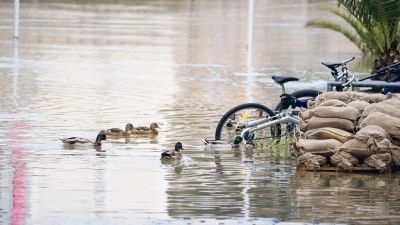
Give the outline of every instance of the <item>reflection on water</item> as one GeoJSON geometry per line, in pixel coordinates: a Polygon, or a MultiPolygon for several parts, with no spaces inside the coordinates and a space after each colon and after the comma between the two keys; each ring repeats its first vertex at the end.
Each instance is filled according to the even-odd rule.
{"type": "Polygon", "coordinates": [[[398,173],[390,175],[352,174],[346,173],[333,173],[329,172],[325,173],[297,172],[290,180],[288,190],[289,204],[294,206],[299,217],[313,222],[328,221],[334,223],[378,224],[396,224],[399,222],[398,209],[400,205],[398,199],[400,189],[398,173]]]}
{"type": "Polygon", "coordinates": [[[271,79],[271,75],[291,75],[300,77],[300,81],[288,84],[287,90],[295,90],[306,87],[324,91],[330,74],[319,61],[339,61],[356,56],[356,60],[347,66],[358,75],[368,75],[372,59],[359,56],[359,51],[343,37],[330,31],[302,27],[309,19],[326,15],[317,9],[319,5],[336,2],[296,0],[275,1],[255,0],[252,66],[258,75],[246,76],[247,1],[111,1],[25,1],[20,4],[20,35],[18,49],[13,46],[13,1],[0,0],[0,190],[0,223],[11,224],[223,224],[326,223],[398,223],[397,208],[398,172],[388,176],[370,175],[317,173],[297,173],[294,166],[296,161],[285,152],[278,153],[271,149],[206,150],[201,139],[213,138],[216,125],[223,114],[234,106],[251,101],[261,103],[273,108],[277,102],[280,89],[271,79]],[[100,147],[64,146],[58,138],[77,136],[91,139],[97,135],[98,131],[107,127],[122,127],[129,122],[136,126],[146,126],[155,121],[163,128],[157,136],[132,136],[128,138],[107,138],[100,147]],[[161,152],[174,149],[176,141],[181,141],[184,147],[182,160],[166,164],[159,161],[161,152]]]}

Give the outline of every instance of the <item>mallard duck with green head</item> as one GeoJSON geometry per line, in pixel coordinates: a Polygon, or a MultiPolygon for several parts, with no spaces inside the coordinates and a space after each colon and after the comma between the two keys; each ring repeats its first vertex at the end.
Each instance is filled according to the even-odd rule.
{"type": "Polygon", "coordinates": [[[161,154],[161,156],[160,160],[164,160],[177,159],[181,159],[182,157],[182,153],[179,151],[184,150],[181,142],[177,142],[175,145],[174,151],[172,152],[166,151],[161,154]]]}
{"type": "Polygon", "coordinates": [[[102,140],[106,140],[107,137],[106,134],[100,133],[97,136],[95,141],[94,142],[90,140],[85,138],[75,137],[66,138],[60,139],[64,144],[68,144],[73,145],[77,143],[80,144],[92,144],[95,146],[101,146],[102,143],[101,142],[102,140]]]}
{"type": "Polygon", "coordinates": [[[240,136],[236,136],[233,143],[227,142],[228,141],[216,140],[206,140],[208,139],[203,140],[203,141],[207,148],[208,147],[213,149],[216,148],[231,148],[231,149],[235,148],[239,148],[241,143],[243,142],[243,138],[240,136]]]}
{"type": "Polygon", "coordinates": [[[152,123],[151,122],[150,127],[138,127],[134,128],[131,132],[131,134],[145,135],[148,134],[158,134],[158,129],[161,129],[158,125],[157,123],[152,123]]]}
{"type": "Polygon", "coordinates": [[[98,133],[102,133],[105,134],[109,136],[129,137],[134,129],[133,125],[131,123],[127,123],[125,127],[125,130],[123,130],[119,128],[111,128],[106,130],[102,130],[98,133]]]}

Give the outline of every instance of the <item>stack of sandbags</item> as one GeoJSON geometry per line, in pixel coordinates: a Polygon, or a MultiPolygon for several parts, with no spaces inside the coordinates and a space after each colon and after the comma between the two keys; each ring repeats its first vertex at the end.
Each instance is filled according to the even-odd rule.
{"type": "Polygon", "coordinates": [[[327,102],[336,102],[339,100],[328,100],[319,106],[315,108],[301,111],[299,115],[301,119],[300,128],[304,133],[310,130],[315,129],[326,127],[336,128],[342,130],[350,132],[354,132],[356,125],[357,120],[361,115],[359,110],[355,108],[351,107],[346,107],[346,104],[342,105],[325,106],[327,102]]]}
{"type": "Polygon", "coordinates": [[[362,128],[369,125],[376,125],[384,129],[392,138],[396,140],[400,140],[400,99],[395,100],[394,98],[390,100],[386,100],[379,103],[375,103],[370,105],[366,107],[360,118],[358,122],[358,128],[362,128]],[[388,102],[393,103],[399,102],[399,106],[394,105],[392,104],[388,104],[388,102]]]}
{"type": "Polygon", "coordinates": [[[309,109],[314,108],[319,106],[326,101],[334,99],[339,100],[347,104],[354,101],[364,101],[368,103],[377,103],[382,101],[386,99],[386,96],[378,93],[374,94],[359,92],[350,91],[348,92],[339,92],[333,91],[335,92],[326,92],[316,97],[317,98],[313,101],[309,101],[308,103],[308,107],[309,109]]]}
{"type": "Polygon", "coordinates": [[[328,92],[320,95],[315,100],[308,103],[309,108],[301,110],[299,116],[301,120],[300,125],[300,129],[295,133],[299,140],[290,144],[290,150],[292,155],[299,158],[299,164],[305,164],[309,170],[313,170],[318,169],[320,165],[328,164],[350,170],[355,166],[363,164],[381,171],[394,163],[400,166],[400,148],[395,145],[397,140],[400,145],[400,101],[399,96],[392,94],[387,95],[379,94],[373,94],[357,92],[328,92]],[[299,156],[302,156],[301,161],[299,156]]]}
{"type": "MultiPolygon", "coordinates": [[[[355,166],[359,163],[355,163],[355,158],[360,162],[363,162],[369,166],[375,168],[379,170],[383,170],[387,167],[392,163],[391,153],[391,149],[395,147],[392,143],[391,139],[387,132],[380,127],[375,125],[370,125],[365,127],[360,130],[355,134],[355,138],[348,141],[343,144],[338,150],[338,154],[344,157],[348,161],[352,162],[352,166],[355,166]]],[[[344,167],[338,164],[336,165],[345,169],[352,169],[348,165],[344,167]]],[[[333,160],[331,156],[331,163],[333,160]]]]}
{"type": "Polygon", "coordinates": [[[328,157],[335,153],[335,149],[339,148],[342,144],[342,143],[334,139],[316,140],[318,139],[301,139],[296,142],[291,142],[289,145],[289,149],[292,156],[298,157],[299,164],[305,164],[308,170],[314,170],[319,169],[321,165],[327,164],[328,160],[328,157]]]}

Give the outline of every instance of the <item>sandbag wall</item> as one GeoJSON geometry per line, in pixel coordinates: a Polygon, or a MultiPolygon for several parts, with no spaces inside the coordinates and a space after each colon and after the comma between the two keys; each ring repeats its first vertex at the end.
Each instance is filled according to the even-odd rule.
{"type": "Polygon", "coordinates": [[[339,167],[351,171],[354,167],[361,166],[368,166],[381,171],[393,165],[400,165],[400,96],[390,93],[387,95],[372,93],[354,92],[327,92],[320,95],[313,101],[308,101],[308,109],[301,109],[299,115],[301,120],[300,125],[296,133],[297,141],[292,141],[289,145],[291,155],[297,157],[299,164],[304,164],[308,170],[315,170],[326,164],[339,167]]]}

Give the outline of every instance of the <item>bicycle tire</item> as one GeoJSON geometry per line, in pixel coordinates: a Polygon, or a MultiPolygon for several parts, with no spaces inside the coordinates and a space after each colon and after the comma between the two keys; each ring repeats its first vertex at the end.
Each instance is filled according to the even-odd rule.
{"type": "MultiPolygon", "coordinates": [[[[324,92],[322,92],[315,90],[307,89],[302,90],[296,91],[290,94],[293,96],[297,99],[312,99],[323,93],[324,92]]],[[[283,132],[283,128],[282,124],[279,124],[274,127],[271,127],[271,133],[275,133],[276,134],[276,138],[280,138],[283,132]],[[276,129],[278,130],[273,130],[276,129]]],[[[277,115],[277,113],[281,113],[283,111],[282,106],[282,102],[279,102],[277,106],[276,106],[274,111],[277,115]]]]}
{"type": "MultiPolygon", "coordinates": [[[[241,134],[241,131],[236,128],[234,130],[227,125],[233,121],[237,124],[245,124],[253,119],[263,118],[267,116],[271,117],[275,115],[273,111],[267,107],[261,104],[255,103],[247,103],[236,106],[228,111],[220,120],[217,126],[215,133],[215,140],[223,140],[232,141],[237,136],[241,134]]],[[[263,132],[271,130],[269,129],[263,129],[263,131],[258,131],[261,137],[263,132]]]]}

